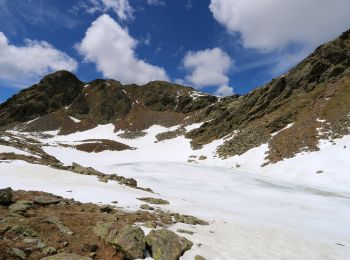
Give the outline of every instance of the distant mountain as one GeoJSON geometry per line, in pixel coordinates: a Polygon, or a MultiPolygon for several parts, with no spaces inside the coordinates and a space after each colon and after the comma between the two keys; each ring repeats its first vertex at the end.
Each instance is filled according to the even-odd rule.
{"type": "Polygon", "coordinates": [[[116,130],[141,131],[155,124],[169,127],[179,125],[179,131],[175,134],[170,133],[167,139],[180,133],[193,140],[191,144],[195,150],[215,140],[225,138],[223,144],[218,147],[217,152],[220,157],[224,158],[242,154],[262,144],[269,144],[269,153],[265,156],[271,162],[277,162],[284,158],[292,157],[299,152],[318,150],[318,139],[331,139],[350,134],[350,29],[335,40],[321,46],[312,54],[286,74],[243,96],[236,95],[229,97],[221,98],[198,92],[192,88],[161,81],[154,81],[142,86],[132,85],[124,85],[117,81],[99,79],[85,84],[68,71],[59,71],[45,77],[38,83],[18,93],[0,106],[0,126],[5,129],[14,128],[24,131],[41,131],[58,130],[62,135],[93,128],[100,124],[113,123],[116,130]],[[188,132],[180,130],[183,125],[203,122],[200,127],[188,132]]]}

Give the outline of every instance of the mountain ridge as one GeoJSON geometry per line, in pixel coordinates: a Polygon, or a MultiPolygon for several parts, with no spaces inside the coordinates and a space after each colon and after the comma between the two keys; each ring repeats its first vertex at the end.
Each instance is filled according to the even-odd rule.
{"type": "Polygon", "coordinates": [[[195,89],[163,81],[153,81],[141,86],[133,85],[124,85],[117,81],[97,79],[88,83],[82,82],[72,74],[66,71],[60,71],[47,75],[38,83],[14,96],[0,106],[0,126],[7,128],[15,127],[24,131],[42,131],[59,130],[59,134],[67,134],[87,130],[102,124],[113,123],[116,131],[142,131],[154,125],[169,127],[178,126],[178,130],[169,134],[169,138],[181,134],[190,139],[193,149],[198,149],[216,140],[223,139],[224,141],[217,149],[218,155],[223,158],[240,155],[255,147],[265,144],[269,145],[269,152],[266,157],[272,163],[291,157],[303,151],[317,151],[319,139],[332,139],[336,137],[350,134],[349,128],[350,98],[349,90],[350,82],[350,29],[331,42],[322,45],[306,58],[284,75],[242,96],[237,95],[221,98],[195,91],[195,89]],[[190,131],[182,131],[184,124],[202,123],[199,127],[190,131]]]}

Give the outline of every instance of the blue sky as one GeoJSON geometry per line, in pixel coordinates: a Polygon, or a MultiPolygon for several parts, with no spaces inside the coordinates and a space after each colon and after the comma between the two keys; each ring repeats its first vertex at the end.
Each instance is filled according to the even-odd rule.
{"type": "Polygon", "coordinates": [[[350,10],[350,0],[328,0],[310,0],[306,3],[300,0],[171,0],[45,0],[0,0],[0,103],[21,89],[37,82],[43,75],[58,69],[67,69],[73,71],[82,81],[88,81],[98,78],[113,78],[122,82],[143,84],[150,80],[162,79],[192,86],[201,91],[222,95],[229,95],[233,93],[244,94],[285,72],[289,68],[308,55],[318,45],[335,37],[350,26],[350,20],[346,10],[350,10]]]}

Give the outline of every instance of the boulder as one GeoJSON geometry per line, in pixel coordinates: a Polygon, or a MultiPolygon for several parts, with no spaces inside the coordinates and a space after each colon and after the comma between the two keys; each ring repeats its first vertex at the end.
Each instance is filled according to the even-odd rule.
{"type": "Polygon", "coordinates": [[[94,234],[107,242],[110,242],[109,235],[112,230],[112,229],[116,229],[115,227],[116,223],[114,222],[110,222],[98,221],[93,229],[94,234]]]}
{"type": "Polygon", "coordinates": [[[45,206],[53,204],[57,204],[62,201],[62,199],[53,197],[45,196],[38,196],[34,198],[34,202],[37,204],[42,205],[40,206],[45,206]]]}
{"type": "Polygon", "coordinates": [[[49,247],[46,247],[41,250],[45,255],[49,255],[56,254],[57,252],[56,248],[51,246],[47,246],[49,247]]]}
{"type": "Polygon", "coordinates": [[[34,230],[30,227],[23,225],[16,225],[11,228],[11,231],[15,232],[18,235],[20,235],[24,237],[36,237],[37,235],[36,231],[34,230]]]}
{"type": "Polygon", "coordinates": [[[20,200],[15,203],[9,206],[9,208],[10,212],[18,214],[22,214],[26,213],[27,210],[33,208],[33,202],[31,201],[24,200],[20,200]]]}
{"type": "Polygon", "coordinates": [[[192,248],[193,243],[185,238],[179,236],[172,231],[164,229],[158,230],[152,230],[146,237],[146,243],[154,260],[177,260],[183,255],[185,251],[186,251],[192,248]]]}
{"type": "Polygon", "coordinates": [[[196,255],[194,259],[197,260],[206,260],[206,258],[202,257],[204,256],[196,255]]]}
{"type": "Polygon", "coordinates": [[[66,235],[72,235],[73,233],[74,232],[69,229],[69,228],[64,225],[63,224],[58,218],[54,217],[50,217],[46,218],[43,222],[56,225],[60,232],[66,235]]]}
{"type": "Polygon", "coordinates": [[[92,258],[75,254],[73,253],[60,253],[55,255],[42,258],[40,259],[43,260],[92,260],[92,258]]]}
{"type": "Polygon", "coordinates": [[[195,234],[194,233],[194,232],[186,230],[181,229],[177,229],[177,232],[186,234],[191,235],[195,234]]]}
{"type": "Polygon", "coordinates": [[[129,259],[142,258],[144,257],[145,243],[145,236],[143,230],[139,227],[127,225],[127,226],[122,227],[112,241],[112,244],[116,246],[125,256],[125,257],[129,259]]]}
{"type": "Polygon", "coordinates": [[[209,223],[205,221],[200,219],[193,216],[187,215],[182,215],[177,213],[173,215],[176,222],[178,222],[187,224],[192,225],[209,225],[209,223]]]}
{"type": "Polygon", "coordinates": [[[144,223],[143,226],[149,228],[155,229],[157,227],[157,223],[154,221],[148,221],[144,223]]]}
{"type": "Polygon", "coordinates": [[[80,165],[80,164],[73,162],[71,167],[70,168],[71,171],[84,175],[89,175],[104,176],[104,174],[98,171],[91,167],[85,167],[80,165]]]}
{"type": "Polygon", "coordinates": [[[113,208],[109,205],[102,205],[99,210],[102,212],[111,213],[113,210],[113,208]]]}
{"type": "Polygon", "coordinates": [[[6,188],[4,189],[0,189],[0,205],[7,206],[9,206],[12,202],[12,189],[10,188],[6,188]]]}
{"type": "Polygon", "coordinates": [[[114,222],[105,222],[99,221],[93,229],[94,233],[106,242],[114,245],[117,249],[123,253],[126,259],[144,258],[145,242],[145,236],[143,230],[139,227],[128,225],[121,226],[114,222]]]}
{"type": "Polygon", "coordinates": [[[17,248],[13,248],[12,251],[12,252],[17,258],[22,259],[23,259],[23,260],[27,258],[27,257],[26,253],[22,250],[17,248]]]}
{"type": "Polygon", "coordinates": [[[140,207],[141,209],[146,210],[154,210],[154,208],[147,204],[142,204],[140,207]]]}
{"type": "Polygon", "coordinates": [[[38,249],[42,249],[47,247],[46,244],[39,239],[35,238],[26,238],[22,240],[24,241],[22,242],[29,244],[31,244],[36,245],[34,246],[38,249]]]}
{"type": "Polygon", "coordinates": [[[145,197],[143,198],[136,198],[139,200],[152,204],[160,205],[164,205],[169,204],[169,202],[165,200],[159,198],[145,197]]]}

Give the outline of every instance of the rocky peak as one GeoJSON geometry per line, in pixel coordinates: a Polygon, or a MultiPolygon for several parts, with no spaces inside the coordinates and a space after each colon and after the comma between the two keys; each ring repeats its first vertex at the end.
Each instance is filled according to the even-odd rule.
{"type": "Polygon", "coordinates": [[[40,80],[39,84],[55,85],[53,86],[55,86],[63,84],[64,82],[67,83],[71,82],[80,83],[80,80],[72,73],[68,71],[64,70],[61,70],[47,75],[42,79],[40,80]]]}
{"type": "Polygon", "coordinates": [[[74,75],[67,71],[58,71],[44,77],[39,83],[21,91],[12,97],[4,103],[0,105],[0,126],[4,126],[15,123],[28,121],[53,112],[61,108],[70,104],[81,91],[83,87],[83,83],[74,75]]]}

